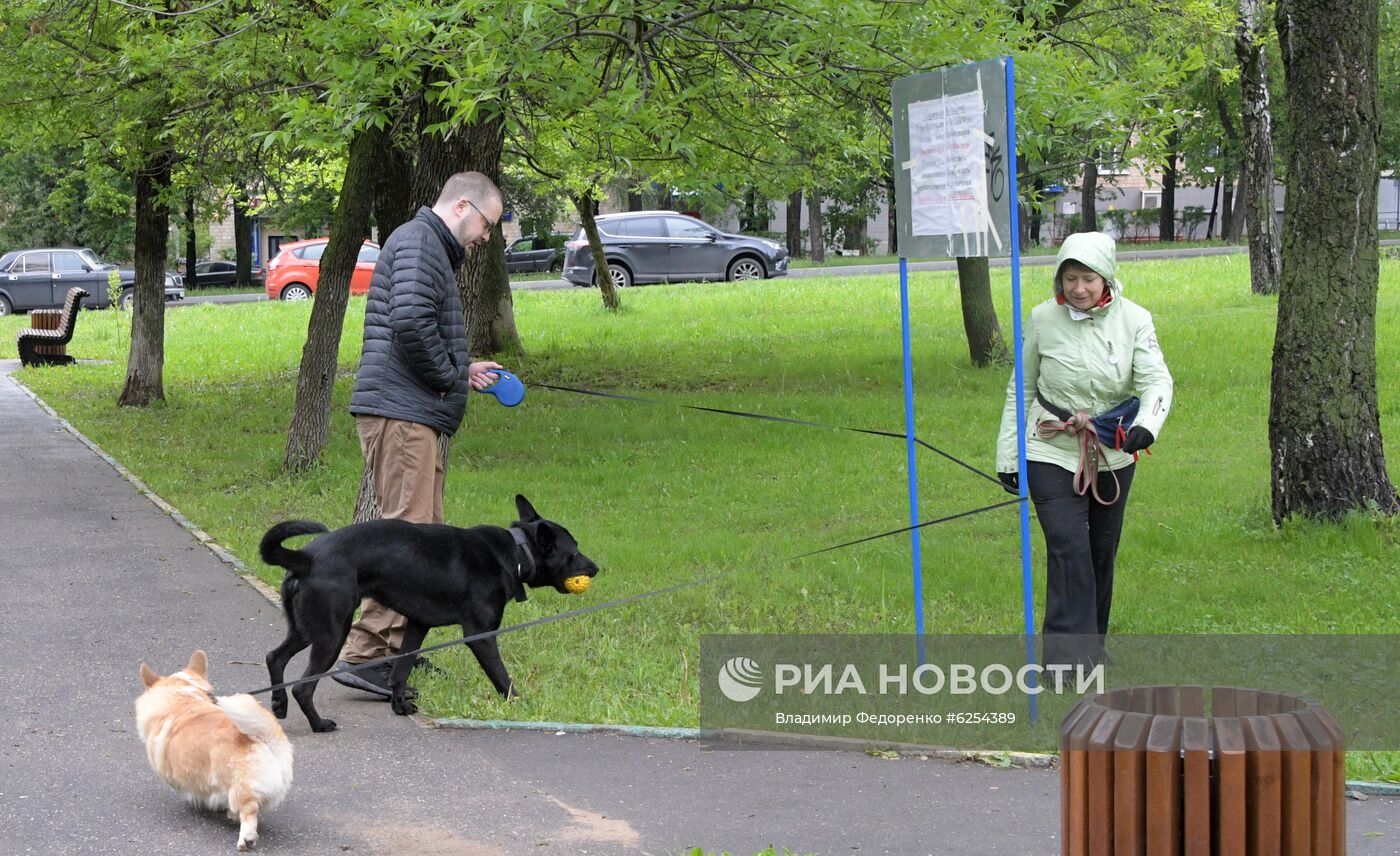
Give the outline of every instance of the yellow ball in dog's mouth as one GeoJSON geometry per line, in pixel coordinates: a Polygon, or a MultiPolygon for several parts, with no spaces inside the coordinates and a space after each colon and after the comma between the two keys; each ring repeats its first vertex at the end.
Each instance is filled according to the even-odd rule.
{"type": "Polygon", "coordinates": [[[586,575],[580,575],[564,579],[564,588],[570,593],[582,593],[588,590],[591,583],[591,577],[586,575]]]}

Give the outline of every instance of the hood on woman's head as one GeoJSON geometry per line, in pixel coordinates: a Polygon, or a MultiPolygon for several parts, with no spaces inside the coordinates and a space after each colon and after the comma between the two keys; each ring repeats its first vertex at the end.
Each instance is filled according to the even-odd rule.
{"type": "Polygon", "coordinates": [[[1069,235],[1063,243],[1057,256],[1054,284],[1054,293],[1057,297],[1062,294],[1061,272],[1066,262],[1073,261],[1088,268],[1101,276],[1112,290],[1120,291],[1122,287],[1116,276],[1116,246],[1113,237],[1101,232],[1082,232],[1069,235]]]}

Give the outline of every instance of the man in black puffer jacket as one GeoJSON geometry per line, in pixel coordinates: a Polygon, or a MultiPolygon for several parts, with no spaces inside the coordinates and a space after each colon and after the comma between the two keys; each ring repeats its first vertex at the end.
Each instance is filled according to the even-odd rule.
{"type": "MultiPolygon", "coordinates": [[[[504,209],[500,191],[485,174],[465,171],[449,178],[433,208],[421,207],[414,218],[396,229],[384,243],[372,278],[367,300],[362,358],[350,404],[382,518],[422,523],[444,523],[443,502],[446,463],[440,454],[439,435],[454,435],[464,417],[469,386],[480,391],[496,381],[497,362],[469,363],[465,318],[455,276],[469,249],[486,244],[504,209]]],[[[406,620],[372,599],[363,599],[361,618],[354,624],[341,655],[340,668],[399,652],[406,620]]],[[[334,676],[338,682],[388,698],[388,662],[382,666],[334,676]]]]}

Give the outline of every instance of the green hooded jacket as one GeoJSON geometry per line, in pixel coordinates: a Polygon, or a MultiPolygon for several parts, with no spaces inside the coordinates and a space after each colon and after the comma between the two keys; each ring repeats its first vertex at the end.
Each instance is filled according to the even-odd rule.
{"type": "MultiPolygon", "coordinates": [[[[1172,403],[1173,381],[1159,347],[1150,312],[1122,296],[1123,285],[1116,275],[1115,241],[1104,233],[1092,232],[1069,235],[1060,249],[1056,263],[1053,298],[1033,308],[1023,331],[1024,371],[1026,408],[1027,460],[1050,463],[1074,472],[1080,456],[1075,437],[1061,432],[1049,440],[1039,438],[1036,428],[1040,421],[1058,419],[1035,399],[1038,390],[1051,404],[1072,412],[1082,410],[1092,416],[1106,412],[1135,394],[1141,399],[1141,409],[1133,424],[1145,427],[1158,440],[1172,403]],[[1071,259],[1101,275],[1112,297],[1106,304],[1083,312],[1063,301],[1060,270],[1071,259]]],[[[997,472],[1016,472],[1017,460],[1015,377],[1014,370],[1008,384],[996,451],[997,472]]],[[[1105,447],[1108,469],[1119,469],[1133,463],[1133,456],[1105,447]]]]}

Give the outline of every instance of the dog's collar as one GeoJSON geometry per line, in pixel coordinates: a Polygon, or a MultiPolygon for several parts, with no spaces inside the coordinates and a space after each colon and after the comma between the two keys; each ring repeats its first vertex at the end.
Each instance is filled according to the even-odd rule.
{"type": "Polygon", "coordinates": [[[533,554],[524,531],[517,527],[512,526],[508,529],[515,543],[517,553],[515,570],[513,575],[507,574],[517,602],[527,601],[526,584],[533,581],[537,567],[533,554]]]}

